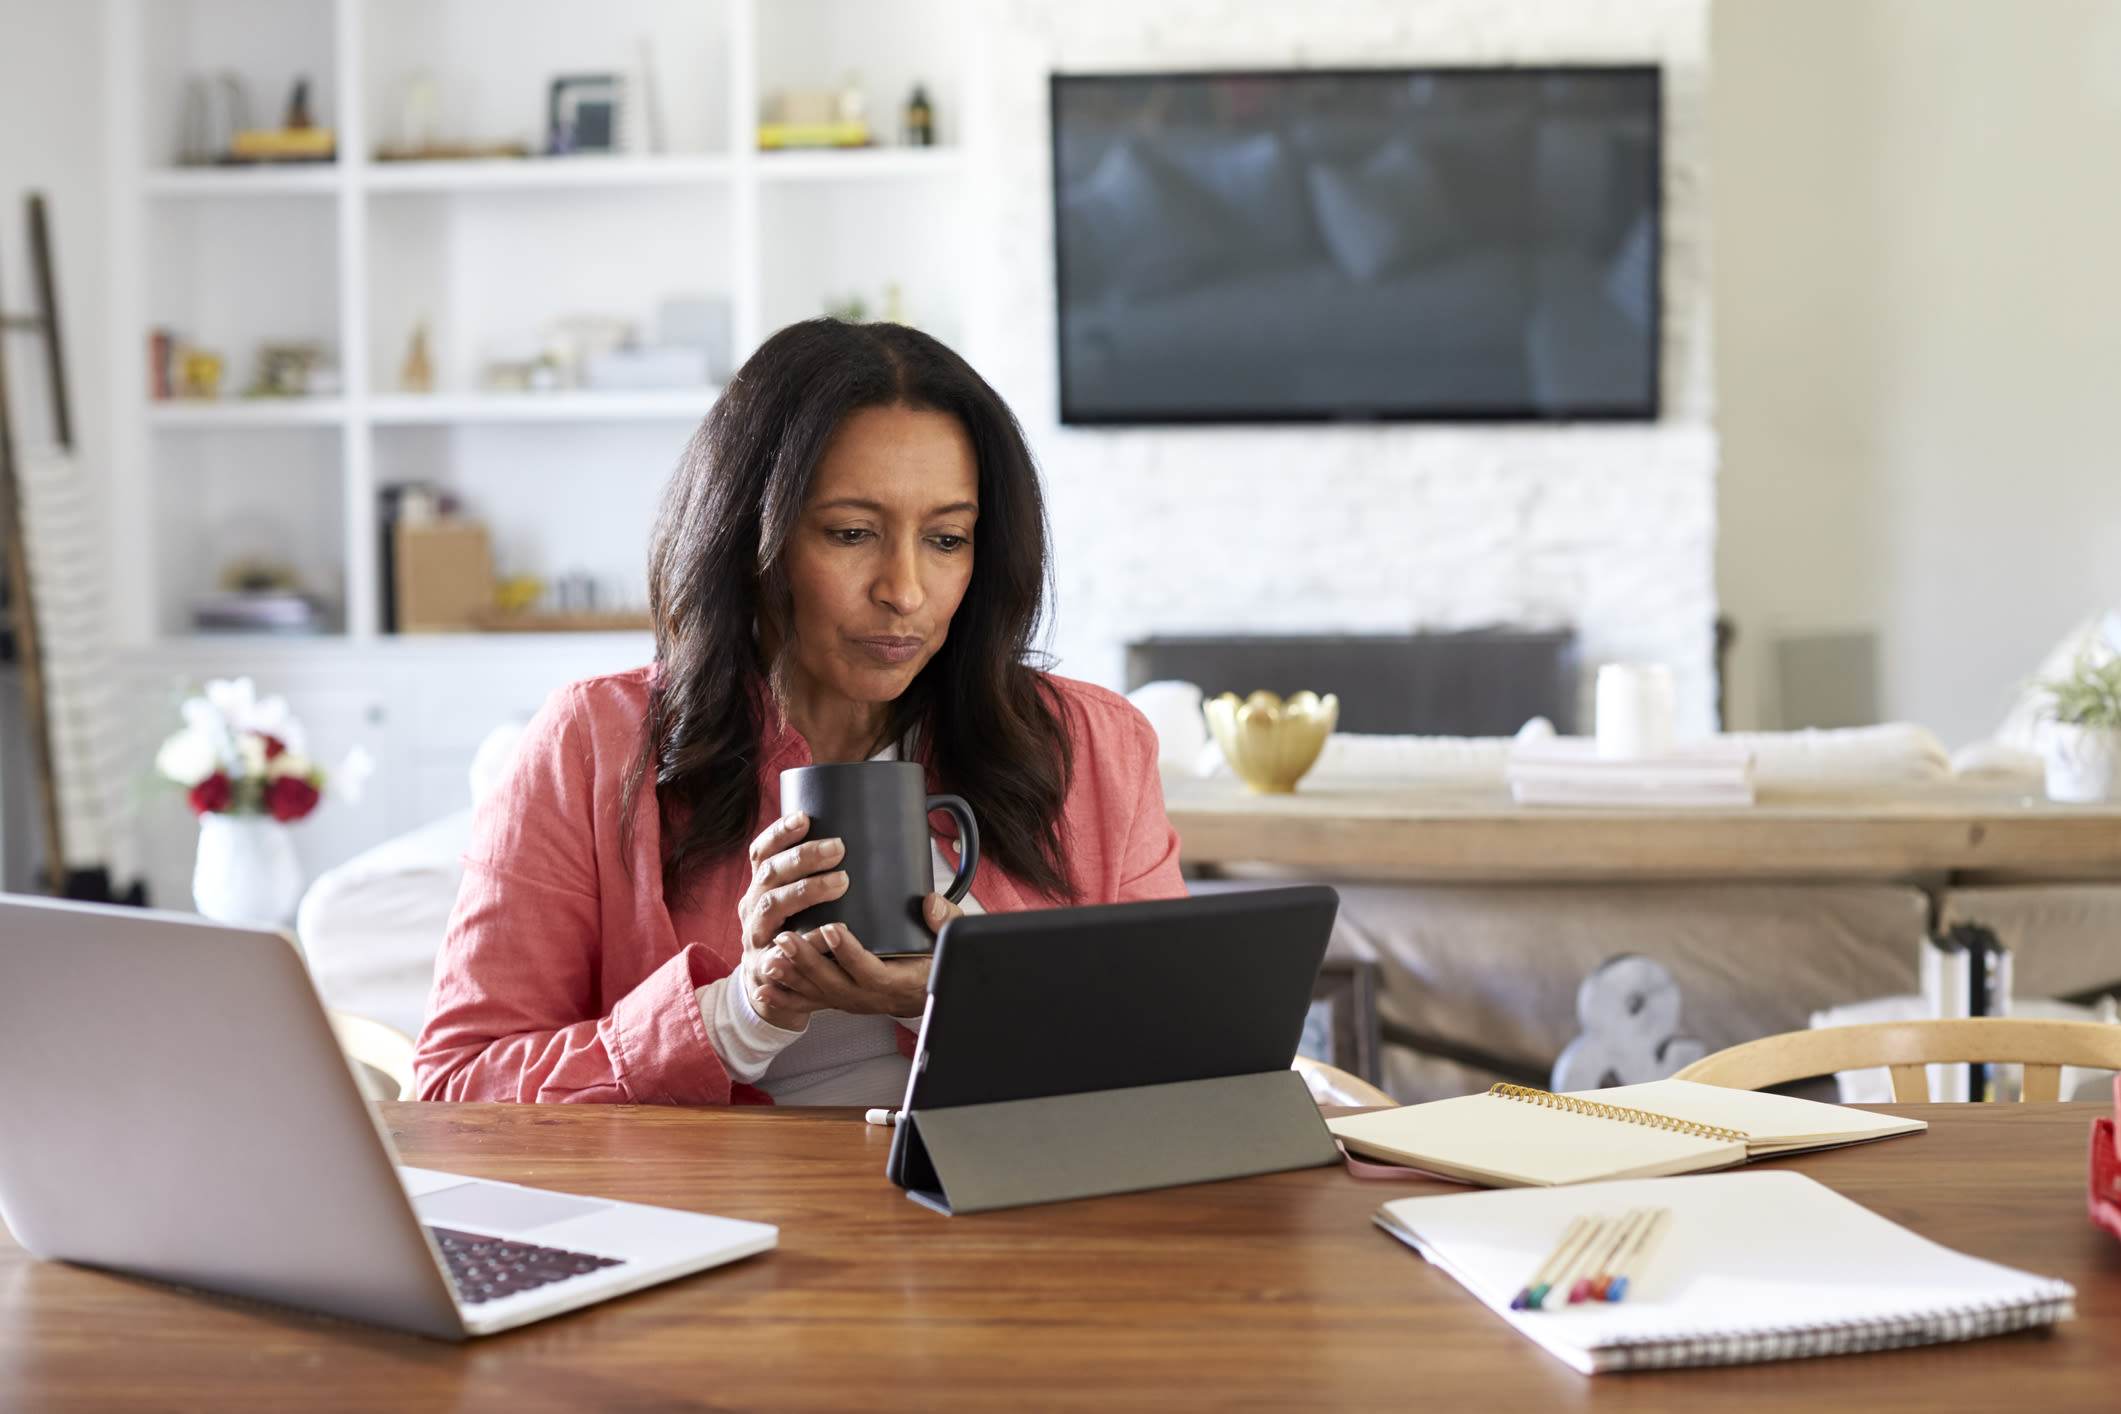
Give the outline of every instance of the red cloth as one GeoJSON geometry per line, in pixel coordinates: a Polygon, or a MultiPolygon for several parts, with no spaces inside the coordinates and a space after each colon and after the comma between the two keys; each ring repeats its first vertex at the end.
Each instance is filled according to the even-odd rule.
{"type": "MultiPolygon", "coordinates": [[[[619,849],[621,787],[639,744],[651,667],[578,682],[555,693],[527,729],[502,780],[477,812],[464,879],[437,964],[429,1015],[418,1042],[416,1068],[421,1100],[707,1104],[771,1102],[754,1087],[733,1083],[709,1043],[694,991],[736,969],[742,951],[736,908],[749,879],[742,850],[704,871],[682,916],[683,938],[662,897],[660,829],[651,788],[638,793],[631,852],[619,849]]],[[[1165,815],[1153,728],[1126,699],[1098,687],[1055,677],[1074,748],[1075,778],[1064,803],[1062,836],[1081,904],[1183,897],[1178,838],[1165,815]]],[[[812,763],[805,739],[786,727],[769,730],[761,750],[759,831],[778,808],[780,771],[812,763]]],[[[983,859],[973,891],[989,913],[1054,906],[1055,902],[983,859]]]]}
{"type": "Polygon", "coordinates": [[[2111,1117],[2101,1116],[2093,1120],[2090,1141],[2089,1175],[2087,1201],[2091,1222],[2121,1239],[2121,1154],[2117,1154],[2115,1122],[2111,1117]]]}

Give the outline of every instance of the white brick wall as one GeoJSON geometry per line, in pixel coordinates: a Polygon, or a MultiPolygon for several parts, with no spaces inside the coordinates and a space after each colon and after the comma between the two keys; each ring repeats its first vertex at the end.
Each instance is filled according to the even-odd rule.
{"type": "Polygon", "coordinates": [[[982,250],[966,350],[1016,408],[1047,473],[1060,586],[1054,646],[1065,672],[1118,685],[1124,642],[1153,632],[1454,629],[1503,623],[1578,628],[1587,665],[1615,659],[1667,661],[1676,670],[1681,731],[1707,731],[1712,723],[1716,440],[1713,423],[1704,179],[1708,0],[969,0],[980,85],[968,97],[979,229],[997,234],[982,250]],[[1572,61],[1662,63],[1666,72],[1664,420],[1654,425],[1531,427],[1372,426],[1344,428],[1064,429],[1057,425],[1047,87],[1051,71],[1572,61]]]}

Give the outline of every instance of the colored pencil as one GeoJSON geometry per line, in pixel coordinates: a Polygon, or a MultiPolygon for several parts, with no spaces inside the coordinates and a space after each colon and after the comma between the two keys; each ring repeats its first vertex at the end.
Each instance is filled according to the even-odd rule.
{"type": "Polygon", "coordinates": [[[1510,1304],[1512,1309],[1539,1309],[1561,1269],[1574,1260],[1578,1246],[1588,1241],[1601,1220],[1579,1215],[1571,1220],[1559,1240],[1510,1304]]]}

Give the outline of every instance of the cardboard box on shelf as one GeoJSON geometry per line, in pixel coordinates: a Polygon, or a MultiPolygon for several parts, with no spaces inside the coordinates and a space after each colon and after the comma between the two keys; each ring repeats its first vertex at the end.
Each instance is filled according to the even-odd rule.
{"type": "Polygon", "coordinates": [[[398,522],[394,527],[394,585],[398,631],[406,633],[472,631],[480,627],[479,619],[493,609],[494,577],[488,532],[483,523],[444,517],[424,522],[398,522]]]}

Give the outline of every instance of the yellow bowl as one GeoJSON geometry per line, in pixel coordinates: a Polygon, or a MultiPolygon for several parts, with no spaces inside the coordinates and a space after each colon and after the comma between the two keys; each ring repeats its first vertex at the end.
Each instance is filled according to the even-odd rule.
{"type": "Polygon", "coordinates": [[[1203,705],[1208,727],[1225,758],[1251,793],[1293,793],[1299,780],[1315,762],[1338,720],[1338,699],[1333,693],[1321,697],[1307,690],[1293,695],[1286,702],[1271,692],[1256,691],[1241,701],[1234,693],[1225,693],[1203,705]]]}

